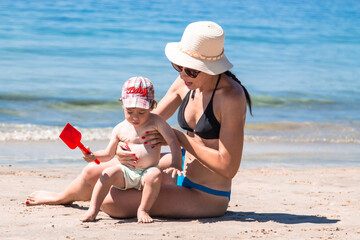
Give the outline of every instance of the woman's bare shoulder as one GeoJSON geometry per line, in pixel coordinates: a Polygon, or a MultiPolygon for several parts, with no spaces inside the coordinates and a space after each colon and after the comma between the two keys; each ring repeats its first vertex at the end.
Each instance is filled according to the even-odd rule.
{"type": "Polygon", "coordinates": [[[237,82],[229,77],[227,77],[225,82],[221,87],[218,92],[218,97],[221,103],[221,105],[230,107],[231,108],[242,106],[246,105],[246,99],[244,91],[240,83],[237,82]]]}

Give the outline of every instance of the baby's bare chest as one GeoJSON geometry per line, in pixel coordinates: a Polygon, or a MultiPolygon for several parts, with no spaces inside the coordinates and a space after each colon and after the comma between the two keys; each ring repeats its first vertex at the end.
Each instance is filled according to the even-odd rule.
{"type": "Polygon", "coordinates": [[[160,158],[160,154],[161,148],[157,147],[153,149],[152,145],[147,144],[143,138],[148,130],[153,130],[146,128],[136,131],[131,130],[133,129],[123,129],[119,135],[120,141],[125,143],[129,146],[129,150],[135,154],[138,159],[137,161],[136,168],[144,169],[153,166],[157,165],[160,158]]]}

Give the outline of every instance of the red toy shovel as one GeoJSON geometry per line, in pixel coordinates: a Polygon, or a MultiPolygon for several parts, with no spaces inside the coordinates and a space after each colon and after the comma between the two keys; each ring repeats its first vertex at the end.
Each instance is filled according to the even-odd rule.
{"type": "MultiPolygon", "coordinates": [[[[82,150],[87,154],[88,154],[92,153],[87,149],[84,146],[81,142],[80,143],[82,137],[80,132],[70,124],[68,122],[59,136],[62,139],[69,148],[74,149],[77,147],[78,147],[82,150]]],[[[100,161],[97,159],[96,158],[94,162],[97,164],[100,164],[100,161]]]]}

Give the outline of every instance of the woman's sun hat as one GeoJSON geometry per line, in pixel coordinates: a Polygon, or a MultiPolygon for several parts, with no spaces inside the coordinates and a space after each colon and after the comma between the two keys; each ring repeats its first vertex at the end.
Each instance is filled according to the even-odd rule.
{"type": "Polygon", "coordinates": [[[129,79],[123,84],[122,91],[122,95],[121,100],[124,107],[129,108],[136,108],[149,109],[152,107],[154,99],[154,88],[152,82],[147,78],[139,76],[135,77],[133,77],[129,79]]]}
{"type": "Polygon", "coordinates": [[[233,66],[229,61],[225,55],[223,46],[224,44],[225,35],[223,29],[216,23],[209,21],[200,21],[189,24],[186,28],[180,42],[171,42],[166,45],[165,50],[165,54],[170,61],[178,65],[204,72],[211,75],[216,75],[224,72],[232,68],[233,66]]]}

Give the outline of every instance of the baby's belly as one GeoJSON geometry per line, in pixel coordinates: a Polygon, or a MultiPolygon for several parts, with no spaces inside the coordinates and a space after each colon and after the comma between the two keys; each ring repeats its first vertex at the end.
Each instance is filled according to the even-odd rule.
{"type": "Polygon", "coordinates": [[[129,145],[131,151],[134,152],[139,159],[136,164],[136,168],[140,169],[144,169],[152,166],[156,166],[157,165],[160,158],[160,149],[159,147],[153,148],[150,147],[152,146],[147,146],[143,144],[128,144],[128,147],[129,145]]]}

